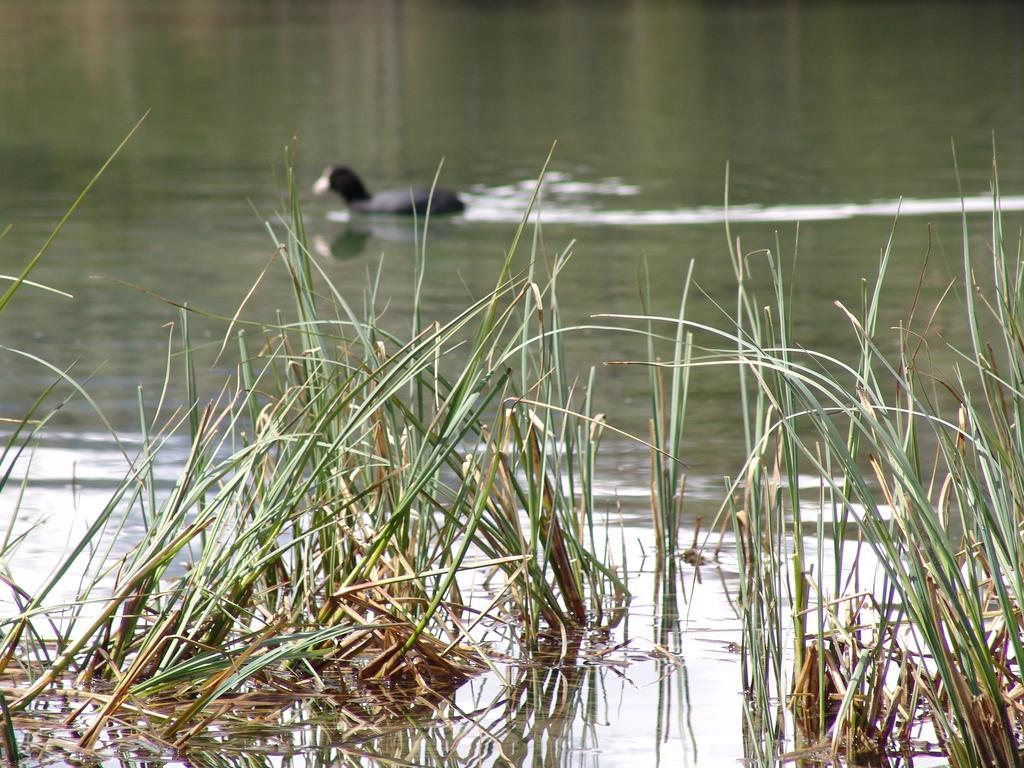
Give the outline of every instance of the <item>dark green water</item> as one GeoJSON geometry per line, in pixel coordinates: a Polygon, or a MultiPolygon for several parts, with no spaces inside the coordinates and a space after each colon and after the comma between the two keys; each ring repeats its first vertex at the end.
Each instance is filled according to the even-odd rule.
{"type": "MultiPolygon", "coordinates": [[[[728,162],[732,204],[830,204],[956,195],[949,140],[955,139],[966,194],[987,190],[993,130],[999,144],[1004,192],[1024,191],[1024,49],[1020,8],[996,3],[729,3],[215,2],[147,3],[56,0],[44,3],[0,2],[0,222],[15,226],[0,244],[0,269],[13,273],[34,252],[65,207],[142,112],[152,110],[147,122],[63,233],[34,277],[76,295],[74,302],[28,293],[5,314],[0,339],[62,365],[81,357],[81,371],[105,363],[91,389],[120,423],[132,423],[134,382],[160,378],[161,324],[175,317],[166,305],[103,278],[123,280],[212,311],[232,311],[273,251],[259,221],[277,208],[282,149],[297,135],[302,170],[310,182],[327,161],[346,161],[378,187],[428,181],[443,156],[445,185],[464,190],[509,184],[535,176],[555,139],[554,170],[590,186],[611,179],[636,189],[629,197],[582,193],[583,203],[637,212],[721,204],[728,162]]],[[[732,281],[722,226],[581,226],[549,225],[545,241],[552,252],[577,239],[575,262],[563,284],[563,299],[577,320],[594,311],[635,311],[637,262],[646,255],[667,311],[689,259],[697,259],[697,278],[712,294],[727,296],[732,281]]],[[[856,298],[859,278],[870,275],[891,223],[885,217],[803,224],[799,291],[805,344],[826,344],[846,332],[827,301],[856,298]]],[[[426,292],[440,315],[489,287],[513,226],[482,221],[436,231],[426,292]]],[[[367,266],[385,255],[384,290],[399,317],[410,287],[411,228],[337,225],[323,220],[330,203],[309,201],[309,227],[344,258],[327,265],[341,282],[362,282],[367,266]]],[[[914,284],[926,240],[928,218],[913,218],[900,224],[892,293],[914,284]]],[[[16,415],[42,380],[36,368],[5,363],[5,415],[16,415]]],[[[747,249],[771,247],[775,230],[789,247],[794,223],[736,225],[747,249]]],[[[251,315],[264,316],[286,300],[282,280],[259,294],[251,315]]],[[[956,259],[957,217],[935,216],[931,223],[956,259]]]]}
{"type": "MultiPolygon", "coordinates": [[[[560,289],[567,321],[582,322],[593,312],[636,312],[636,265],[645,256],[654,279],[656,309],[671,312],[690,259],[702,288],[729,302],[733,277],[721,223],[650,225],[644,213],[722,205],[727,164],[733,205],[829,207],[905,197],[926,201],[957,196],[950,142],[954,140],[965,195],[987,192],[995,132],[1003,194],[1024,194],[1024,9],[1014,3],[588,2],[284,2],[188,0],[170,3],[117,0],[0,0],[0,226],[14,225],[0,243],[0,272],[14,275],[39,247],[62,212],[142,113],[150,117],[65,229],[32,278],[75,295],[73,301],[25,289],[0,318],[0,342],[76,370],[115,425],[130,432],[136,424],[136,384],[152,388],[164,373],[166,324],[177,319],[176,309],[119,281],[216,313],[231,315],[274,251],[260,221],[278,209],[283,148],[297,140],[303,184],[311,183],[326,162],[350,163],[376,188],[428,182],[444,157],[443,185],[472,193],[484,211],[503,201],[502,189],[535,177],[555,140],[550,210],[576,213],[544,227],[544,248],[552,254],[577,241],[560,289]]],[[[857,303],[861,279],[873,275],[892,217],[864,217],[803,222],[796,284],[797,336],[804,344],[842,352],[852,335],[831,302],[857,303]]],[[[409,224],[327,220],[338,202],[308,197],[308,229],[322,244],[326,269],[357,301],[368,271],[384,256],[382,289],[393,322],[402,324],[411,294],[413,235],[409,224]]],[[[425,291],[428,315],[444,318],[490,287],[514,226],[498,217],[467,218],[434,228],[425,291]]],[[[959,260],[959,218],[938,213],[899,221],[887,304],[893,321],[905,314],[931,236],[934,251],[924,295],[938,296],[959,260]]],[[[737,467],[736,399],[716,381],[698,382],[689,434],[695,488],[737,467]]],[[[65,486],[76,464],[109,479],[96,446],[97,419],[81,403],[69,405],[48,471],[55,488],[65,486]]],[[[5,352],[0,359],[0,417],[19,417],[51,376],[38,364],[5,352]]],[[[641,423],[647,374],[605,370],[602,397],[625,425],[641,423]]],[[[631,339],[588,334],[573,342],[579,365],[640,356],[631,339]]],[[[745,249],[774,248],[776,232],[789,254],[797,226],[789,221],[736,223],[745,249]]],[[[661,754],[709,765],[724,743],[716,730],[713,750],[680,725],[661,754]]],[[[280,273],[256,292],[246,316],[264,320],[291,303],[280,273]]],[[[644,487],[643,457],[614,455],[623,485],[644,487]]],[[[630,765],[588,746],[558,764],[630,765]]],[[[986,255],[987,217],[971,216],[974,252],[986,255]]],[[[962,330],[951,324],[937,343],[962,341],[962,330]]],[[[196,320],[197,331],[215,341],[217,325],[196,320]]],[[[714,309],[703,303],[697,316],[714,319],[714,309]]]]}

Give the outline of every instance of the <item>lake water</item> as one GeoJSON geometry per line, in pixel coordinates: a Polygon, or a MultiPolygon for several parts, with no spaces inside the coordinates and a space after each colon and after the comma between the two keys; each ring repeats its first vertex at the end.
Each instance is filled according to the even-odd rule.
{"type": "MultiPolygon", "coordinates": [[[[542,209],[544,250],[553,255],[575,240],[574,256],[560,284],[566,322],[583,322],[596,312],[638,312],[636,274],[641,257],[650,265],[656,311],[673,312],[689,261],[703,290],[730,305],[733,279],[722,218],[727,166],[734,230],[747,250],[775,247],[776,232],[788,256],[800,221],[795,297],[797,339],[841,354],[853,336],[831,301],[857,305],[861,279],[872,276],[902,197],[887,304],[893,321],[905,315],[931,240],[931,267],[923,286],[925,302],[938,296],[958,268],[960,224],[948,201],[959,196],[950,143],[954,141],[964,196],[987,194],[995,134],[1002,191],[1013,208],[1024,193],[1024,8],[1015,3],[589,2],[344,2],[56,0],[0,0],[0,227],[14,225],[0,242],[0,274],[16,274],[38,249],[67,206],[143,112],[148,119],[64,230],[32,278],[74,295],[73,300],[25,289],[0,317],[0,345],[30,352],[61,368],[72,366],[112,423],[129,435],[137,430],[137,384],[152,392],[163,375],[167,329],[178,310],[153,295],[231,316],[274,251],[261,222],[279,208],[283,148],[296,144],[302,183],[312,183],[327,162],[344,162],[360,171],[371,189],[429,182],[443,157],[442,184],[467,194],[468,213],[431,229],[425,297],[429,317],[445,318],[491,287],[524,199],[556,140],[542,209]]],[[[723,644],[736,634],[719,586],[707,586],[671,638],[682,666],[637,667],[593,684],[610,695],[565,725],[568,741],[548,765],[720,765],[742,757],[738,666],[723,644]],[[663,724],[650,686],[670,677],[675,708],[663,724]]],[[[307,226],[329,274],[358,301],[366,275],[383,257],[382,288],[391,321],[401,328],[412,291],[412,224],[349,218],[336,200],[306,197],[307,226]]],[[[70,402],[40,445],[24,514],[48,513],[54,531],[71,525],[56,513],[73,498],[84,512],[122,470],[98,419],[81,399],[70,402]]],[[[714,514],[721,475],[735,473],[740,458],[738,401],[721,380],[697,377],[687,441],[691,516],[714,514]]],[[[621,497],[637,538],[645,538],[646,457],[611,441],[603,468],[609,501],[621,497]]],[[[5,351],[0,366],[0,418],[19,418],[53,375],[38,363],[5,351]]],[[[602,368],[601,403],[623,428],[643,428],[647,373],[602,368]]],[[[580,332],[571,341],[576,366],[641,357],[632,338],[580,332]]],[[[292,305],[286,281],[276,272],[247,304],[246,317],[269,320],[292,305]]],[[[986,255],[987,219],[971,214],[975,254],[986,255]]],[[[656,636],[641,608],[630,634],[656,636]]],[[[196,319],[196,332],[215,341],[220,324],[196,319]]],[[[203,372],[207,393],[228,371],[218,368],[203,372]]],[[[715,320],[711,303],[695,301],[696,316],[715,320]]],[[[937,342],[962,340],[963,329],[951,325],[937,342]]],[[[1016,232],[1022,216],[1009,213],[1006,230],[1016,232]]]]}

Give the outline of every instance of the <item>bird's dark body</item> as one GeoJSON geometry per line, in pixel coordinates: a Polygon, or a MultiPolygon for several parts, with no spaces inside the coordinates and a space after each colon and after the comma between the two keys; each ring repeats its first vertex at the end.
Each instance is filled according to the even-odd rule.
{"type": "Polygon", "coordinates": [[[464,204],[455,192],[436,188],[431,196],[429,188],[421,187],[385,190],[370,194],[356,174],[347,167],[329,166],[314,186],[314,190],[319,192],[332,189],[343,197],[352,211],[362,213],[396,215],[425,215],[429,208],[430,214],[456,213],[464,210],[464,204]]]}

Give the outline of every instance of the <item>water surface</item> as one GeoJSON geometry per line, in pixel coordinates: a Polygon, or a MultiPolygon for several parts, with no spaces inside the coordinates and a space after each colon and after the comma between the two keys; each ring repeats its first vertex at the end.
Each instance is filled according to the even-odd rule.
{"type": "MultiPolygon", "coordinates": [[[[1003,194],[1016,212],[1024,188],[1024,10],[1016,3],[584,2],[517,3],[194,0],[172,4],[103,0],[2,1],[0,7],[0,224],[14,227],[0,242],[0,273],[15,274],[42,243],[66,207],[142,113],[151,115],[43,259],[33,278],[74,295],[73,300],[25,289],[2,316],[0,342],[76,372],[116,429],[137,434],[137,384],[152,405],[166,364],[167,323],[177,322],[176,302],[231,316],[275,250],[260,222],[279,207],[284,145],[296,145],[304,186],[330,161],[358,168],[372,188],[429,182],[443,158],[442,184],[466,192],[470,211],[431,228],[425,296],[428,318],[446,318],[491,287],[527,195],[553,143],[557,141],[540,211],[547,259],[576,241],[560,288],[566,321],[584,323],[596,312],[637,313],[637,263],[649,263],[656,310],[671,314],[689,261],[703,290],[729,305],[733,279],[723,222],[727,171],[732,230],[747,250],[781,247],[790,259],[799,226],[799,258],[795,287],[796,335],[803,343],[842,353],[854,337],[831,301],[857,306],[862,278],[872,276],[898,208],[886,321],[905,317],[930,241],[931,269],[923,283],[924,301],[934,300],[956,273],[959,256],[958,187],[950,143],[955,143],[962,191],[977,209],[987,206],[994,132],[1003,194]]],[[[644,693],[595,712],[603,724],[554,762],[561,765],[627,765],[640,749],[669,764],[714,765],[741,757],[737,667],[713,642],[685,632],[672,640],[685,665],[666,674],[701,698],[669,732],[642,733],[644,693]]],[[[45,516],[55,531],[70,529],[123,470],[96,414],[75,398],[39,445],[22,515],[45,516]]],[[[407,323],[415,235],[409,223],[347,217],[336,200],[305,199],[309,232],[330,275],[358,301],[366,275],[383,258],[381,293],[396,328],[407,323]]],[[[691,467],[688,525],[717,509],[720,475],[735,473],[739,458],[737,399],[719,378],[697,378],[685,457],[691,467]]],[[[638,539],[646,536],[644,453],[611,441],[602,475],[608,505],[620,498],[638,539]]],[[[5,352],[0,370],[0,418],[18,418],[55,374],[31,359],[5,352]]],[[[644,428],[647,373],[609,367],[601,370],[600,402],[624,428],[644,428]]],[[[641,357],[633,337],[581,332],[571,340],[574,366],[641,357]]],[[[291,303],[286,281],[273,272],[246,306],[245,318],[270,321],[291,303]]],[[[984,260],[989,227],[984,213],[973,213],[972,248],[984,260]]],[[[195,317],[193,331],[216,347],[223,324],[195,317]]],[[[954,323],[932,339],[936,351],[965,337],[954,323]]],[[[728,607],[719,596],[687,615],[725,615],[728,607]]],[[[226,360],[202,376],[210,393],[231,364],[226,360]]],[[[697,318],[720,320],[711,302],[694,300],[697,318]]],[[[1008,233],[1022,221],[1017,212],[1007,214],[1008,233]]]]}

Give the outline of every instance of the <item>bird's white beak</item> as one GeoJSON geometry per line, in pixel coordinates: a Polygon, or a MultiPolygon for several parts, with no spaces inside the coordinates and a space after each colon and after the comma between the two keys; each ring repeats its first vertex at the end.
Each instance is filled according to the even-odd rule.
{"type": "Polygon", "coordinates": [[[330,188],[330,181],[328,176],[325,174],[317,179],[312,188],[313,194],[320,195],[326,193],[330,188]]]}

